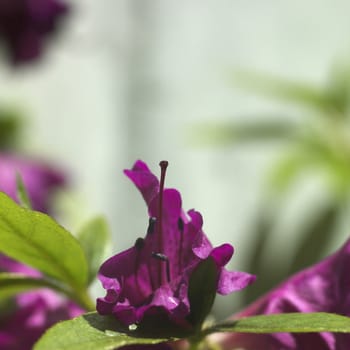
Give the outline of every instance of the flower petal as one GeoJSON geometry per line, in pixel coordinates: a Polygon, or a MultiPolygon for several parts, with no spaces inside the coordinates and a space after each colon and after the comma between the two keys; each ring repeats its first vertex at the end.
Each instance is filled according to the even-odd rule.
{"type": "Polygon", "coordinates": [[[22,64],[30,61],[39,58],[47,36],[56,30],[59,23],[60,18],[64,16],[68,11],[69,7],[66,3],[60,0],[8,0],[6,1],[2,0],[0,7],[0,35],[3,42],[7,47],[8,51],[8,55],[11,59],[11,63],[15,64],[22,64]]]}
{"type": "MultiPolygon", "coordinates": [[[[348,240],[343,247],[334,254],[320,262],[296,274],[259,299],[233,318],[247,317],[251,315],[297,312],[327,312],[350,316],[350,276],[348,270],[350,263],[350,240],[348,240]]],[[[242,346],[248,350],[254,350],[258,347],[275,350],[281,349],[294,350],[305,350],[309,349],[332,350],[348,349],[350,342],[350,334],[317,333],[293,334],[285,333],[273,334],[269,335],[225,334],[211,338],[224,350],[242,346]]]]}
{"type": "Polygon", "coordinates": [[[135,163],[131,170],[124,170],[124,172],[132,181],[135,185],[140,191],[145,201],[149,205],[153,198],[158,194],[159,188],[159,182],[156,176],[152,174],[146,164],[138,159],[135,163]]]}
{"type": "Polygon", "coordinates": [[[214,260],[216,264],[220,267],[224,266],[228,263],[232,256],[234,251],[234,248],[229,244],[223,244],[222,246],[216,247],[211,251],[210,255],[214,260]]]}
{"type": "Polygon", "coordinates": [[[246,287],[255,281],[256,276],[244,272],[234,271],[227,271],[226,269],[222,269],[220,274],[218,286],[218,293],[222,295],[226,295],[231,293],[242,289],[246,287]]]}

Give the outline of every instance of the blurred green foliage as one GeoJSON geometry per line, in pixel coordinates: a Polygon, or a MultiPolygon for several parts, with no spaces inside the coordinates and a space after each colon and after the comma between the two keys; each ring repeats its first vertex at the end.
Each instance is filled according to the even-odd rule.
{"type": "Polygon", "coordinates": [[[2,105],[0,107],[0,149],[3,150],[13,149],[16,145],[18,141],[19,133],[20,128],[22,123],[22,119],[20,113],[15,109],[10,107],[6,107],[2,105]]]}
{"type": "MultiPolygon", "coordinates": [[[[248,257],[246,270],[259,275],[255,287],[248,288],[245,295],[245,303],[250,302],[289,275],[319,260],[328,253],[339,223],[344,215],[344,209],[350,202],[350,66],[338,64],[332,67],[324,86],[314,86],[308,83],[289,81],[272,75],[240,71],[234,75],[234,81],[240,88],[286,105],[286,113],[277,117],[259,115],[258,122],[245,122],[243,118],[239,118],[239,122],[210,123],[198,125],[196,129],[196,137],[198,142],[219,146],[251,142],[264,142],[274,140],[283,141],[284,145],[282,153],[268,173],[268,194],[256,217],[248,257]],[[304,202],[299,204],[303,209],[295,226],[295,236],[286,238],[287,247],[275,247],[279,249],[287,249],[288,253],[281,258],[266,258],[273,244],[273,235],[280,215],[285,208],[281,205],[274,207],[272,203],[288,196],[297,190],[302,179],[314,181],[321,180],[324,192],[328,194],[323,203],[315,203],[314,208],[306,207],[304,202]],[[300,115],[297,121],[291,121],[288,117],[288,107],[295,107],[300,115]]],[[[285,232],[278,232],[280,236],[285,232]]]]}

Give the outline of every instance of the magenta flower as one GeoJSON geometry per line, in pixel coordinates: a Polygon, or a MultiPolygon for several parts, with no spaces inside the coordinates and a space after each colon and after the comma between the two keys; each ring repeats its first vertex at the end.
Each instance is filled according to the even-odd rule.
{"type": "MultiPolygon", "coordinates": [[[[249,307],[233,317],[234,319],[253,315],[298,312],[327,312],[350,316],[350,276],[349,272],[350,260],[350,239],[340,250],[317,264],[306,269],[296,274],[270,292],[253,303],[249,307]]],[[[230,333],[212,335],[210,339],[218,344],[222,350],[241,349],[254,350],[258,349],[281,350],[345,350],[350,349],[350,335],[338,333],[307,333],[301,334],[281,333],[262,335],[230,333]]]]}
{"type": "Polygon", "coordinates": [[[5,272],[16,273],[30,277],[40,277],[41,275],[38,271],[11,258],[6,256],[7,255],[0,254],[0,272],[5,272]]]}
{"type": "MultiPolygon", "coordinates": [[[[73,302],[67,299],[55,292],[48,289],[40,289],[31,292],[27,292],[17,295],[13,303],[5,303],[10,306],[8,310],[3,310],[0,314],[0,349],[23,350],[31,350],[34,344],[48,328],[60,321],[72,318],[78,316],[85,311],[73,302]]],[[[38,271],[16,261],[3,255],[0,255],[0,272],[10,272],[37,278],[42,277],[38,271]]]]}
{"type": "Polygon", "coordinates": [[[50,212],[50,207],[51,197],[54,191],[64,186],[66,181],[63,173],[47,165],[31,159],[8,154],[0,154],[0,190],[15,200],[17,200],[17,194],[16,175],[17,173],[21,175],[34,209],[43,212],[50,212]]]}
{"type": "MultiPolygon", "coordinates": [[[[0,300],[1,309],[0,316],[0,349],[23,350],[30,350],[35,342],[46,330],[56,322],[74,317],[85,311],[71,301],[64,298],[57,293],[47,289],[40,289],[38,290],[19,294],[12,302],[0,300]],[[4,311],[4,306],[10,306],[4,311]]],[[[22,177],[25,184],[34,209],[46,212],[50,211],[50,206],[52,191],[64,185],[65,181],[63,174],[54,169],[35,161],[18,157],[18,156],[0,154],[0,190],[6,193],[14,199],[17,199],[16,190],[16,173],[18,172],[22,177]]],[[[15,273],[36,278],[41,278],[41,273],[34,269],[10,258],[0,253],[0,272],[6,272],[15,273]]]]}
{"type": "Polygon", "coordinates": [[[40,291],[36,291],[20,294],[16,299],[16,308],[14,312],[12,309],[10,313],[1,314],[0,319],[0,348],[6,350],[31,350],[34,344],[46,330],[57,322],[75,317],[85,312],[73,302],[65,299],[53,291],[46,289],[40,289],[40,291]]]}
{"type": "Polygon", "coordinates": [[[68,7],[62,0],[1,0],[0,5],[0,38],[7,48],[11,61],[15,64],[24,63],[31,60],[36,59],[41,55],[45,40],[48,35],[55,31],[59,19],[68,12],[68,7]]]}
{"type": "Polygon", "coordinates": [[[103,315],[112,315],[124,325],[136,324],[148,317],[168,320],[173,324],[185,328],[193,327],[188,317],[191,311],[188,293],[189,284],[192,274],[200,263],[211,258],[215,263],[217,276],[216,286],[217,292],[224,295],[242,289],[255,280],[255,276],[242,272],[229,272],[224,267],[230,259],[233,253],[233,247],[226,243],[214,249],[202,230],[202,216],[196,210],[191,210],[186,213],[182,210],[181,194],[175,189],[164,189],[164,182],[167,162],[161,162],[161,178],[159,183],[157,178],[142,161],[137,161],[131,170],[125,170],[125,174],[131,179],[141,193],[148,206],[149,224],[145,238],[138,238],[134,246],[108,259],[101,267],[99,273],[99,278],[107,292],[106,297],[97,299],[97,311],[103,315]]]}

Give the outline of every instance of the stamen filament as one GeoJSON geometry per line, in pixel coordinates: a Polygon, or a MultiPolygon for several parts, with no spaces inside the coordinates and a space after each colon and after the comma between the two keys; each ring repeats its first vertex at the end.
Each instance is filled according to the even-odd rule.
{"type": "Polygon", "coordinates": [[[168,257],[166,255],[159,253],[152,252],[152,257],[157,259],[161,261],[161,262],[165,262],[166,266],[166,273],[167,281],[169,284],[170,280],[170,263],[168,257]]]}

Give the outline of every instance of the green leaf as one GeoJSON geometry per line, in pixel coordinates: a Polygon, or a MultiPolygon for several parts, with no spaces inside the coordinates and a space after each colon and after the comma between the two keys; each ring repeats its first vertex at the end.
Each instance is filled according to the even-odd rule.
{"type": "Polygon", "coordinates": [[[79,243],[70,233],[48,216],[44,214],[26,209],[21,207],[11,199],[3,193],[0,193],[0,251],[9,256],[19,261],[29,265],[48,275],[62,282],[66,283],[74,289],[81,290],[86,286],[88,273],[86,259],[83,251],[79,243]]]}
{"type": "Polygon", "coordinates": [[[0,299],[5,298],[11,297],[19,293],[34,289],[46,287],[58,289],[53,283],[45,279],[41,278],[34,278],[18,274],[12,273],[0,273],[0,299]]]}
{"type": "Polygon", "coordinates": [[[3,326],[3,321],[11,317],[13,317],[14,312],[17,308],[18,311],[18,307],[15,299],[11,298],[3,298],[5,299],[0,298],[0,311],[1,309],[0,317],[0,321],[3,326]]]}
{"type": "Polygon", "coordinates": [[[108,350],[117,349],[123,346],[138,344],[155,344],[167,341],[173,339],[167,338],[146,338],[133,336],[133,332],[127,332],[120,327],[114,318],[105,316],[101,316],[96,313],[89,313],[76,318],[72,320],[62,322],[57,324],[46,332],[40,340],[34,345],[34,350],[54,350],[58,349],[63,350],[108,350]]]}
{"type": "Polygon", "coordinates": [[[289,80],[275,76],[271,74],[244,71],[239,71],[234,74],[233,81],[241,87],[253,92],[263,95],[286,101],[301,106],[310,107],[319,111],[329,111],[329,109],[333,107],[329,100],[330,98],[325,90],[325,89],[314,86],[304,82],[289,81],[289,80]]]}
{"type": "Polygon", "coordinates": [[[284,155],[279,159],[269,172],[268,177],[270,189],[274,191],[284,192],[288,190],[295,180],[311,167],[312,167],[312,163],[310,160],[310,156],[308,152],[300,147],[295,147],[288,153],[284,155]]]}
{"type": "Polygon", "coordinates": [[[191,312],[187,319],[198,329],[200,328],[203,322],[211,310],[216,294],[218,275],[217,268],[212,258],[208,258],[200,263],[192,274],[189,283],[188,298],[189,296],[190,308],[191,312]]]}
{"type": "Polygon", "coordinates": [[[276,333],[280,332],[295,333],[326,332],[333,332],[350,333],[350,318],[348,317],[335,314],[325,313],[319,312],[321,313],[290,313],[254,316],[220,323],[204,330],[203,333],[208,334],[218,332],[230,332],[253,333],[276,333]]]}
{"type": "Polygon", "coordinates": [[[89,273],[88,282],[91,283],[96,277],[99,268],[105,256],[106,251],[110,243],[110,234],[108,226],[105,219],[101,217],[97,217],[86,224],[78,234],[77,237],[85,253],[88,262],[89,268],[89,273]]]}
{"type": "Polygon", "coordinates": [[[349,106],[350,88],[350,68],[348,62],[344,63],[337,64],[333,66],[330,72],[329,79],[327,87],[327,93],[335,111],[341,112],[339,114],[345,117],[348,111],[349,106]]]}
{"type": "Polygon", "coordinates": [[[16,178],[17,192],[17,196],[21,205],[25,208],[28,209],[32,209],[32,207],[31,202],[29,198],[28,193],[25,186],[22,178],[20,174],[18,173],[16,173],[16,178]]]}
{"type": "Polygon", "coordinates": [[[191,142],[198,144],[209,144],[221,146],[235,143],[254,142],[261,142],[273,140],[289,140],[295,138],[297,131],[297,125],[294,123],[289,123],[284,120],[271,120],[271,118],[263,121],[247,122],[211,122],[196,124],[192,127],[190,136],[191,142]]]}
{"type": "Polygon", "coordinates": [[[268,249],[270,245],[272,235],[276,224],[276,220],[279,216],[278,207],[265,198],[262,204],[260,204],[260,208],[255,217],[252,218],[253,223],[251,229],[249,248],[245,253],[247,263],[244,270],[258,276],[252,288],[245,288],[243,291],[243,305],[248,305],[275,286],[286,276],[286,270],[288,266],[287,261],[283,260],[279,260],[277,265],[275,259],[269,259],[269,254],[268,249]]]}
{"type": "Polygon", "coordinates": [[[1,102],[0,111],[0,149],[13,149],[16,145],[19,140],[19,132],[21,128],[23,121],[23,117],[21,112],[15,108],[10,106],[5,106],[1,102]]]}
{"type": "Polygon", "coordinates": [[[343,203],[331,202],[320,208],[315,217],[313,217],[311,223],[306,220],[306,225],[304,224],[304,231],[301,237],[297,242],[294,251],[293,257],[290,263],[290,267],[286,274],[289,276],[306,267],[312,265],[315,261],[319,261],[326,255],[327,249],[334,238],[334,234],[336,231],[336,226],[339,220],[342,204],[343,203]],[[317,242],[317,249],[315,249],[315,242],[317,242]]]}

